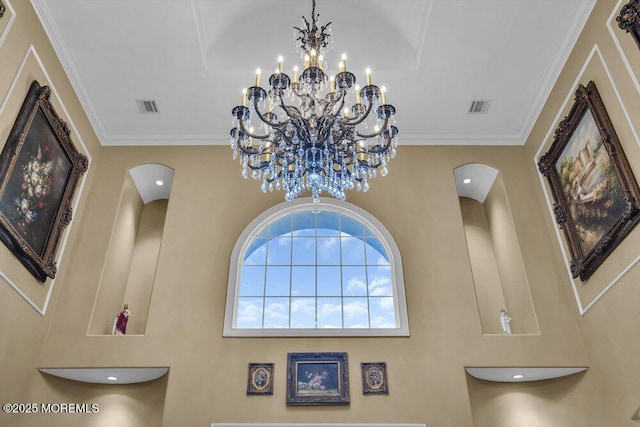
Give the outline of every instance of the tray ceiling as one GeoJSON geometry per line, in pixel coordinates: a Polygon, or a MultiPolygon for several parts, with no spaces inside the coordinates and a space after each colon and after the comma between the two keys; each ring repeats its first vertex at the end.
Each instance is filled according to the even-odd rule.
{"type": "MultiPolygon", "coordinates": [[[[311,1],[289,0],[31,0],[103,145],[228,145],[232,108],[241,101],[241,90],[254,82],[254,68],[261,67],[266,78],[275,67],[278,54],[284,56],[284,71],[290,73],[294,64],[303,65],[295,50],[293,26],[302,26],[302,16],[310,17],[311,1]],[[153,114],[141,114],[136,100],[155,100],[159,112],[153,114]]],[[[341,52],[349,55],[349,68],[361,82],[367,65],[372,69],[374,83],[388,87],[388,101],[396,106],[401,144],[523,145],[596,0],[318,0],[316,8],[322,24],[331,20],[335,44],[327,56],[327,73],[335,73],[341,52]],[[488,112],[477,114],[467,113],[473,100],[491,100],[488,112]]]]}

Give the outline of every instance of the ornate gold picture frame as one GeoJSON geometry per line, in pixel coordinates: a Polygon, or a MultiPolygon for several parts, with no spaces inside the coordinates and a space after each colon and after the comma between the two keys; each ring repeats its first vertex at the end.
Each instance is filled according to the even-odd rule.
{"type": "Polygon", "coordinates": [[[248,378],[247,395],[273,395],[273,379],[274,363],[250,363],[248,370],[248,378]]]}
{"type": "Polygon", "coordinates": [[[616,18],[619,28],[627,32],[632,36],[639,48],[640,48],[640,0],[630,0],[625,6],[624,5],[616,18]]]}
{"type": "Polygon", "coordinates": [[[640,218],[640,190],[595,84],[592,80],[586,87],[580,84],[576,91],[574,103],[568,115],[558,126],[550,150],[540,158],[538,165],[540,172],[547,178],[554,200],[553,207],[556,221],[563,231],[571,254],[570,269],[573,277],[579,277],[583,281],[587,280],[632,229],[640,218]]]}
{"type": "Polygon", "coordinates": [[[287,390],[287,405],[344,405],[350,403],[347,353],[338,352],[330,353],[288,353],[287,390]]]}
{"type": "Polygon", "coordinates": [[[362,380],[363,394],[388,394],[389,392],[387,376],[386,362],[381,362],[369,363],[361,362],[362,380]]]}
{"type": "Polygon", "coordinates": [[[70,137],[70,131],[67,125],[56,113],[49,99],[51,91],[48,86],[41,86],[35,79],[31,85],[0,156],[0,239],[28,270],[32,275],[42,282],[48,278],[55,278],[57,270],[56,255],[60,238],[64,229],[72,220],[72,200],[78,181],[88,167],[88,159],[76,149],[70,137]]]}

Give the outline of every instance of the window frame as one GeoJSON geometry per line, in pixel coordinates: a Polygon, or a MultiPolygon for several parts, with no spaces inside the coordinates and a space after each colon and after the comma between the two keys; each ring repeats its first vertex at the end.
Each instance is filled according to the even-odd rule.
{"type": "Polygon", "coordinates": [[[350,203],[334,199],[320,198],[319,202],[314,203],[312,198],[302,198],[289,202],[283,202],[267,210],[254,219],[244,230],[237,240],[231,254],[223,333],[223,337],[368,337],[409,336],[409,329],[402,263],[399,250],[392,236],[383,224],[366,211],[350,203]],[[391,273],[396,323],[400,326],[393,328],[236,328],[236,315],[238,307],[237,293],[244,255],[264,227],[286,216],[309,210],[320,210],[332,212],[347,216],[364,224],[380,242],[387,253],[391,273]]]}

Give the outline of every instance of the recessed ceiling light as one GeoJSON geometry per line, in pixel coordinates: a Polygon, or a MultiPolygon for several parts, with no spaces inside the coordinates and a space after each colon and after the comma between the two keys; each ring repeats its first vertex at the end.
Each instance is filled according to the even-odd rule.
{"type": "Polygon", "coordinates": [[[106,379],[110,381],[116,381],[119,379],[115,376],[107,376],[106,379]]]}
{"type": "Polygon", "coordinates": [[[522,374],[515,374],[511,377],[514,379],[521,379],[525,376],[522,374]]]}
{"type": "Polygon", "coordinates": [[[471,179],[469,178],[467,178],[463,180],[464,185],[465,184],[467,184],[471,183],[471,179]]]}
{"type": "Polygon", "coordinates": [[[162,185],[164,184],[162,180],[157,180],[155,181],[156,185],[160,186],[164,186],[162,185]]]}

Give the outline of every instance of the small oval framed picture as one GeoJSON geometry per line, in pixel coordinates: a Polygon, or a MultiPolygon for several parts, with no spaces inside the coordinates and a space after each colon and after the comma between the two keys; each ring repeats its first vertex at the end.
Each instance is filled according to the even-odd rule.
{"type": "Polygon", "coordinates": [[[361,365],[362,374],[363,394],[389,394],[386,369],[386,363],[384,362],[366,363],[364,361],[361,365]]]}
{"type": "Polygon", "coordinates": [[[253,395],[257,394],[268,395],[273,395],[273,375],[274,363],[249,363],[248,378],[247,395],[253,395]]]}

